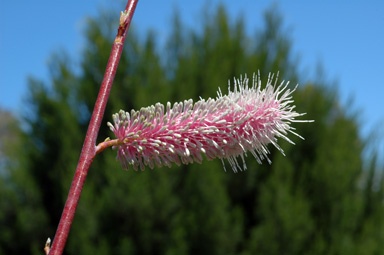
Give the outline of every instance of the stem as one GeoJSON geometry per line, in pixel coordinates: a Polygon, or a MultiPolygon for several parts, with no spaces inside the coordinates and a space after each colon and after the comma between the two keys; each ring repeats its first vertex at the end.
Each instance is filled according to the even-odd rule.
{"type": "Polygon", "coordinates": [[[64,249],[79,200],[84,183],[89,169],[96,154],[96,141],[110,92],[122,51],[124,43],[138,0],[130,0],[127,4],[125,11],[121,13],[120,24],[117,35],[113,44],[110,56],[104,76],[87,131],[80,157],[63,211],[49,255],[61,255],[64,249]]]}
{"type": "Polygon", "coordinates": [[[115,140],[107,140],[98,144],[96,147],[96,154],[98,154],[103,151],[107,148],[112,146],[121,144],[121,142],[117,139],[113,139],[115,140]]]}

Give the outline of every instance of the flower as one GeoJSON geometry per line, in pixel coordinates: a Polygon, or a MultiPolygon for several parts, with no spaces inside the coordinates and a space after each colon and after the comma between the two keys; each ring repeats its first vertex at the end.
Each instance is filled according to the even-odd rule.
{"type": "Polygon", "coordinates": [[[123,168],[128,169],[131,165],[136,171],[139,166],[142,171],[148,165],[152,170],[155,165],[159,167],[164,165],[170,167],[172,162],[178,165],[196,162],[201,163],[204,155],[209,161],[216,158],[228,160],[234,172],[245,169],[244,155],[249,151],[260,164],[265,159],[270,163],[268,156],[269,152],[267,145],[271,143],[284,154],[283,150],[277,143],[277,138],[282,138],[293,144],[293,142],[286,136],[291,133],[303,139],[300,135],[294,132],[294,128],[289,125],[293,122],[311,122],[304,120],[296,120],[296,118],[305,114],[295,112],[292,97],[293,90],[287,89],[289,82],[283,82],[277,87],[277,77],[273,85],[273,75],[269,75],[266,87],[262,90],[260,76],[253,75],[253,85],[248,87],[248,78],[234,80],[234,87],[232,91],[229,84],[229,95],[222,95],[220,88],[216,99],[201,99],[194,104],[192,99],[177,103],[172,106],[169,101],[166,106],[166,110],[163,104],[158,103],[153,106],[142,108],[138,111],[133,110],[129,113],[122,110],[118,113],[113,115],[114,124],[107,123],[118,139],[117,144],[112,147],[118,149],[117,157],[121,162],[123,168]],[[241,167],[238,161],[239,156],[242,160],[243,166],[241,167]]]}

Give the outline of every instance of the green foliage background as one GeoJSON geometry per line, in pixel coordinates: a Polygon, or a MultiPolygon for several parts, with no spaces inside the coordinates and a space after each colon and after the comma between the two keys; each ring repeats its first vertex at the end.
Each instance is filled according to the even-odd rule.
{"type": "MultiPolygon", "coordinates": [[[[384,254],[383,197],[383,179],[378,177],[374,159],[368,167],[363,164],[362,154],[365,144],[358,136],[359,126],[355,118],[346,112],[345,107],[339,104],[336,91],[325,84],[315,82],[301,85],[294,95],[298,112],[307,112],[306,119],[316,120],[311,124],[295,124],[298,133],[305,137],[305,142],[292,136],[295,146],[279,141],[286,154],[286,158],[270,146],[272,165],[259,165],[251,156],[247,158],[248,171],[239,173],[225,172],[219,160],[209,161],[199,164],[138,172],[121,170],[120,164],[115,160],[116,152],[108,150],[97,156],[90,170],[64,254],[163,254],[167,255],[186,254],[330,254],[384,254]]],[[[85,33],[87,44],[82,54],[80,67],[76,67],[71,59],[63,52],[53,55],[50,64],[51,79],[48,85],[34,78],[29,79],[30,96],[25,106],[24,127],[17,132],[18,141],[7,151],[9,159],[0,177],[0,254],[41,254],[45,239],[54,235],[74,172],[90,116],[109,55],[117,24],[114,16],[102,14],[95,19],[90,19],[85,33]]],[[[116,76],[99,136],[99,142],[112,135],[105,123],[111,120],[111,115],[121,109],[130,110],[153,104],[211,97],[215,97],[218,86],[225,92],[229,79],[260,70],[264,82],[269,72],[278,72],[294,86],[301,79],[292,56],[290,38],[282,29],[281,16],[272,10],[266,12],[264,28],[253,35],[246,34],[243,20],[230,21],[224,8],[218,7],[216,11],[207,15],[203,26],[197,30],[186,30],[179,16],[174,15],[172,31],[164,48],[159,46],[154,34],[149,31],[142,40],[134,29],[130,31],[116,76]]]]}

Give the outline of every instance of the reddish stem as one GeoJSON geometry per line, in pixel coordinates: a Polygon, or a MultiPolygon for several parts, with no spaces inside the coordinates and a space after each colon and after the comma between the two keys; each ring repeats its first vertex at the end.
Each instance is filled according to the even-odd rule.
{"type": "Polygon", "coordinates": [[[70,229],[80,197],[81,193],[87,174],[89,168],[96,154],[96,141],[107,102],[115,75],[122,51],[124,43],[138,0],[129,0],[125,9],[125,10],[120,19],[120,24],[116,38],[112,48],[110,56],[105,73],[95,105],[86,135],[80,157],[67,199],[56,233],[51,249],[49,249],[49,255],[59,255],[63,252],[70,229]]]}

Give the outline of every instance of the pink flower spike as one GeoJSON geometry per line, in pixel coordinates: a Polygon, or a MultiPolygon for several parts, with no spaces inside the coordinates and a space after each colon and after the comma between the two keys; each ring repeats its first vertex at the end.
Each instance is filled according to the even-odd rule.
{"type": "Polygon", "coordinates": [[[121,162],[123,168],[127,169],[131,165],[136,170],[148,166],[152,169],[156,166],[160,167],[164,165],[170,167],[172,163],[179,164],[201,163],[203,159],[202,154],[209,160],[216,158],[227,159],[234,171],[246,169],[244,157],[248,151],[253,155],[260,164],[265,159],[270,163],[268,156],[269,152],[267,145],[271,143],[284,154],[283,150],[277,143],[277,138],[282,138],[293,144],[293,142],[286,136],[291,133],[303,139],[299,134],[293,132],[294,128],[289,125],[293,122],[313,122],[305,120],[295,120],[305,114],[295,112],[291,95],[296,88],[292,90],[287,89],[289,82],[283,82],[276,88],[277,77],[272,85],[273,75],[270,74],[265,88],[261,90],[261,81],[259,76],[254,75],[252,87],[248,87],[248,78],[234,80],[234,87],[232,92],[229,84],[229,94],[223,96],[219,88],[217,99],[201,99],[194,104],[192,99],[172,105],[168,102],[166,108],[162,104],[158,103],[154,106],[143,108],[139,111],[132,110],[130,114],[122,110],[118,113],[113,115],[114,125],[107,123],[118,139],[118,144],[112,147],[118,149],[117,157],[121,162]],[[238,157],[242,159],[243,166],[239,166],[238,157]]]}

